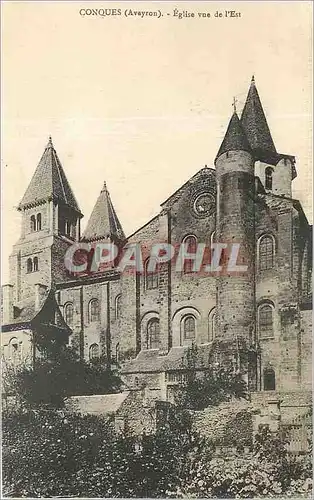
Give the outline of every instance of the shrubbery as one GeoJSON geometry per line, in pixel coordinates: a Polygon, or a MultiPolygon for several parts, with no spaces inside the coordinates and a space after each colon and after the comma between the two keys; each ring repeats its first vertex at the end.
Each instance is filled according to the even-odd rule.
{"type": "MultiPolygon", "coordinates": [[[[178,397],[182,411],[170,412],[167,424],[158,428],[154,435],[137,437],[127,432],[115,433],[111,420],[93,416],[84,416],[63,413],[60,409],[65,397],[72,394],[106,393],[119,391],[121,379],[103,362],[92,364],[79,361],[72,351],[66,348],[61,353],[56,351],[53,363],[51,358],[37,361],[34,371],[24,368],[17,373],[12,373],[12,383],[5,387],[7,394],[13,393],[24,402],[14,413],[5,412],[3,416],[3,492],[6,497],[46,497],[65,496],[94,498],[105,497],[235,498],[270,497],[280,495],[310,495],[311,479],[311,455],[292,459],[286,449],[284,436],[278,433],[271,433],[267,428],[261,429],[255,438],[253,449],[250,456],[217,458],[213,444],[192,429],[192,421],[187,409],[200,409],[229,400],[232,396],[243,397],[247,391],[241,375],[231,370],[203,370],[200,377],[195,365],[193,357],[195,353],[192,348],[188,376],[178,397]]],[[[240,435],[234,429],[234,439],[241,445],[240,435]]],[[[243,412],[240,423],[246,422],[247,416],[243,412]]]]}
{"type": "Polygon", "coordinates": [[[247,398],[247,386],[244,380],[243,375],[240,371],[235,371],[233,365],[223,366],[216,366],[210,363],[202,367],[198,366],[198,349],[195,344],[188,350],[185,368],[185,378],[180,390],[177,391],[176,398],[176,404],[182,408],[194,410],[202,410],[208,407],[217,405],[235,398],[247,398]]]}
{"type": "Polygon", "coordinates": [[[279,432],[273,433],[266,427],[260,430],[255,437],[254,449],[251,457],[232,457],[214,458],[208,462],[204,462],[201,458],[197,463],[196,469],[191,471],[190,477],[185,478],[181,483],[180,488],[173,495],[182,498],[189,496],[203,498],[251,498],[257,496],[270,498],[283,494],[289,496],[300,495],[311,498],[312,487],[311,454],[301,457],[292,457],[287,451],[285,445],[285,437],[279,432]]]}
{"type": "Polygon", "coordinates": [[[249,457],[214,458],[212,445],[191,429],[191,423],[186,415],[173,419],[168,426],[160,429],[153,436],[142,436],[141,440],[127,433],[116,434],[108,422],[101,418],[92,416],[65,415],[56,411],[29,411],[3,416],[3,480],[5,496],[49,497],[54,496],[99,497],[182,497],[190,496],[202,498],[221,497],[226,498],[262,496],[269,497],[281,494],[293,495],[304,493],[309,489],[311,473],[310,458],[291,459],[282,444],[282,438],[263,429],[257,436],[253,455],[249,457]]]}
{"type": "Polygon", "coordinates": [[[22,404],[32,408],[46,406],[54,408],[61,408],[66,397],[76,395],[104,394],[120,392],[122,384],[118,371],[111,366],[102,358],[88,362],[79,359],[75,351],[67,346],[59,346],[58,350],[49,352],[45,357],[37,359],[34,366],[22,366],[14,370],[9,366],[4,374],[6,384],[5,391],[5,396],[14,396],[19,399],[22,404]]]}

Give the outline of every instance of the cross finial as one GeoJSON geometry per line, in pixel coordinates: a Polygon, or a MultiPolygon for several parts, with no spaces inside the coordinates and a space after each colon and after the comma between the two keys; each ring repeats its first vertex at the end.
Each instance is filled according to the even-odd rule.
{"type": "Polygon", "coordinates": [[[255,82],[255,77],[253,73],[251,80],[251,83],[254,84],[255,82]]]}
{"type": "Polygon", "coordinates": [[[238,112],[237,111],[236,107],[237,101],[238,100],[234,97],[233,96],[233,101],[232,106],[233,104],[234,113],[238,112]]]}

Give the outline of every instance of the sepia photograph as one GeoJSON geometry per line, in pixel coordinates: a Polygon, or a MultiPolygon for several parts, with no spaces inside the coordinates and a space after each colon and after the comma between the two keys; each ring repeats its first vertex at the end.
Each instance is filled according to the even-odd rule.
{"type": "Polygon", "coordinates": [[[313,137],[312,54],[313,4],[309,1],[163,1],[2,1],[1,6],[2,103],[1,110],[1,368],[2,394],[1,441],[2,447],[1,498],[18,498],[311,499],[313,494],[312,327],[312,141],[313,137]]]}

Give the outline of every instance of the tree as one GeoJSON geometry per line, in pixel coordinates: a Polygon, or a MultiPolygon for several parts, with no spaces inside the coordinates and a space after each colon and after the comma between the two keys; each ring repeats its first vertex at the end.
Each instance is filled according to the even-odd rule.
{"type": "Polygon", "coordinates": [[[217,405],[222,402],[229,401],[232,397],[243,398],[247,398],[247,387],[242,375],[239,371],[235,371],[230,365],[225,367],[213,365],[213,363],[208,366],[198,366],[198,351],[197,346],[193,346],[188,350],[186,365],[184,371],[184,380],[176,396],[176,404],[181,407],[193,410],[201,410],[210,406],[217,405]]]}
{"type": "Polygon", "coordinates": [[[79,359],[75,351],[68,346],[62,346],[57,350],[52,350],[47,356],[37,359],[33,367],[21,366],[11,378],[11,386],[13,389],[13,395],[17,396],[25,405],[32,407],[37,407],[41,405],[46,405],[50,407],[59,408],[63,406],[65,397],[76,395],[83,395],[112,393],[120,391],[122,383],[117,370],[112,370],[104,358],[90,362],[79,359]]]}

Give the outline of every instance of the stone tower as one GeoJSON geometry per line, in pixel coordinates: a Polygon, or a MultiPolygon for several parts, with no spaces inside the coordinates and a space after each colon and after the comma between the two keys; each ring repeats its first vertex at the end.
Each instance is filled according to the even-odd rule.
{"type": "Polygon", "coordinates": [[[247,270],[238,272],[230,271],[224,266],[218,278],[217,285],[217,324],[219,337],[223,340],[251,344],[254,340],[255,316],[255,294],[254,271],[255,256],[254,203],[254,161],[252,152],[245,132],[235,111],[229,123],[226,134],[219,150],[215,161],[217,181],[217,205],[216,236],[217,242],[228,244],[228,248],[233,244],[239,244],[239,253],[236,265],[246,266],[247,270]]]}
{"type": "Polygon", "coordinates": [[[35,284],[41,284],[51,288],[56,282],[66,279],[66,271],[63,260],[67,247],[80,238],[80,220],[83,216],[65,174],[50,137],[49,141],[40,160],[29,185],[18,207],[22,215],[21,233],[10,257],[10,282],[13,286],[13,301],[18,302],[33,294],[35,284]]]}

